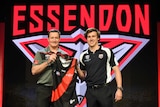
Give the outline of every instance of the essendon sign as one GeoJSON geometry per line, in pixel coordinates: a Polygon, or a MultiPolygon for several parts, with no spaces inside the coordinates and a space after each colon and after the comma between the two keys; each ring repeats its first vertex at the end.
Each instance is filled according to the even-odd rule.
{"type": "Polygon", "coordinates": [[[115,5],[111,4],[89,5],[58,5],[51,4],[47,5],[14,5],[13,8],[13,36],[19,36],[21,35],[34,33],[47,31],[52,28],[60,29],[60,30],[65,32],[69,32],[73,30],[78,27],[84,27],[86,28],[91,27],[95,27],[99,29],[101,31],[109,31],[114,27],[117,31],[118,32],[126,32],[124,33],[132,32],[137,35],[145,35],[149,36],[150,35],[149,20],[150,20],[149,16],[149,5],[147,4],[140,5],[138,4],[131,5],[127,4],[121,4],[115,5]]]}
{"type": "MultiPolygon", "coordinates": [[[[128,5],[130,4],[119,4],[115,5],[111,4],[87,5],[81,4],[77,5],[71,4],[73,5],[66,4],[62,5],[52,4],[45,5],[39,4],[24,5],[13,5],[13,32],[12,37],[15,44],[32,63],[35,53],[39,50],[48,45],[47,36],[43,33],[48,31],[53,28],[58,29],[62,32],[61,37],[60,44],[60,48],[67,52],[70,55],[78,59],[82,51],[88,48],[85,37],[84,36],[84,32],[83,28],[94,27],[101,31],[101,36],[100,43],[105,47],[112,49],[116,57],[120,64],[121,71],[138,53],[149,41],[148,37],[150,36],[150,24],[149,5],[147,4],[140,5],[138,4],[128,5]],[[132,34],[132,38],[131,36],[119,34],[119,32],[125,33],[132,34]],[[113,32],[113,31],[117,33],[110,33],[108,32],[113,32]],[[141,38],[142,36],[147,38],[141,38]],[[68,35],[64,34],[67,33],[68,35]],[[136,35],[136,37],[133,36],[136,35]]],[[[86,90],[85,83],[79,80],[76,85],[77,95],[79,102],[76,107],[86,107],[85,90],[86,90]]],[[[114,73],[111,74],[114,80],[114,73]]]]}

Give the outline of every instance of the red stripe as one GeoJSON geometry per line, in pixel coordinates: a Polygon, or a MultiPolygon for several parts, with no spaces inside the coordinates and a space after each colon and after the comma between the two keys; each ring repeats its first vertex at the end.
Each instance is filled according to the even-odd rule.
{"type": "Polygon", "coordinates": [[[75,70],[76,59],[73,59],[72,64],[70,68],[62,79],[62,81],[55,90],[52,91],[52,96],[51,100],[52,102],[56,101],[62,96],[69,86],[70,82],[71,83],[75,70]],[[70,76],[71,75],[73,76],[70,76]]]}
{"type": "Polygon", "coordinates": [[[0,47],[0,107],[2,107],[3,97],[3,81],[4,67],[4,39],[5,25],[4,23],[0,23],[0,44],[1,42],[0,47]]]}
{"type": "Polygon", "coordinates": [[[84,107],[85,106],[87,102],[86,97],[84,97],[81,103],[76,105],[75,107],[84,107]]]}
{"type": "Polygon", "coordinates": [[[157,63],[158,67],[158,107],[160,107],[160,55],[159,57],[160,53],[160,41],[159,43],[160,37],[160,22],[158,22],[157,29],[157,53],[158,51],[157,55],[158,65],[157,63]]]}

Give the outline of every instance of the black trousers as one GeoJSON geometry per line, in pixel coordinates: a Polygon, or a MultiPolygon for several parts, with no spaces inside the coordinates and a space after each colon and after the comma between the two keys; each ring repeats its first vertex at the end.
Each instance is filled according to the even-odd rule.
{"type": "Polygon", "coordinates": [[[51,99],[52,89],[53,87],[46,86],[42,85],[37,85],[36,92],[36,107],[51,107],[51,99]]]}
{"type": "Polygon", "coordinates": [[[111,90],[109,85],[102,85],[104,86],[96,87],[87,87],[86,95],[87,103],[87,107],[113,107],[113,99],[112,90],[111,90]]]}

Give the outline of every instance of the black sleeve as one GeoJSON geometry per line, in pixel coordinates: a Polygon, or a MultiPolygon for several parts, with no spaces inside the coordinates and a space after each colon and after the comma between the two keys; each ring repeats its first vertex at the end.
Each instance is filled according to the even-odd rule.
{"type": "Polygon", "coordinates": [[[110,49],[111,54],[109,63],[110,63],[111,68],[112,67],[117,65],[117,60],[116,62],[115,56],[112,50],[110,49]]]}

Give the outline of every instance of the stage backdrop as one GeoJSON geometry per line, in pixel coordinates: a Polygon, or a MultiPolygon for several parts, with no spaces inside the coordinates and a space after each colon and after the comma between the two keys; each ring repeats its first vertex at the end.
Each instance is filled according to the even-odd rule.
{"type": "MultiPolygon", "coordinates": [[[[21,3],[11,3],[7,8],[5,40],[5,60],[3,102],[4,107],[35,107],[35,87],[37,76],[31,75],[31,67],[35,53],[40,49],[47,46],[47,33],[50,29],[55,28],[61,30],[61,39],[60,48],[67,52],[70,55],[78,59],[81,52],[88,48],[88,46],[84,37],[84,31],[89,27],[95,27],[101,31],[101,36],[100,43],[105,47],[112,49],[119,62],[123,78],[124,95],[123,100],[114,104],[115,107],[158,107],[158,98],[157,91],[158,93],[157,80],[157,69],[156,32],[156,21],[154,16],[153,3],[147,2],[149,3],[121,3],[123,2],[115,3],[116,2],[110,3],[97,1],[95,2],[78,2],[74,1],[69,3],[52,1],[53,2],[21,3]]],[[[86,92],[86,83],[77,78],[76,88],[77,96],[79,102],[76,107],[86,107],[85,90],[86,92]]],[[[114,72],[112,72],[112,82],[114,87],[115,81],[114,76],[114,72]]]]}

